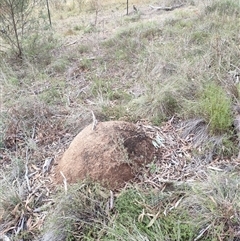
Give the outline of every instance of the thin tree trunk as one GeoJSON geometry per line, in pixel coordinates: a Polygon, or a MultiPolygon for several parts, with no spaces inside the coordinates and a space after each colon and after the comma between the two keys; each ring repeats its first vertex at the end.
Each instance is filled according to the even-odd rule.
{"type": "Polygon", "coordinates": [[[22,58],[22,48],[20,44],[19,38],[17,30],[16,20],[15,19],[15,15],[13,3],[12,3],[10,7],[11,11],[10,9],[11,12],[12,22],[14,30],[14,35],[15,35],[17,50],[19,59],[20,58],[22,58]]]}
{"type": "Polygon", "coordinates": [[[127,0],[127,16],[129,12],[128,8],[129,10],[129,1],[127,0]]]}
{"type": "Polygon", "coordinates": [[[48,13],[48,15],[50,26],[52,26],[51,17],[49,6],[49,4],[48,0],[46,0],[47,7],[48,13]]]}

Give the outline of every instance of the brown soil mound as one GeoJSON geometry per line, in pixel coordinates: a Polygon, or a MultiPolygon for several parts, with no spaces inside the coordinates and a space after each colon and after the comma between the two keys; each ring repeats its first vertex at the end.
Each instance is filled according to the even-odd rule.
{"type": "Polygon", "coordinates": [[[134,124],[121,121],[110,121],[97,124],[96,128],[93,131],[92,124],[88,126],[77,135],[69,147],[66,151],[56,167],[56,179],[57,183],[61,183],[64,180],[59,171],[63,173],[69,183],[73,183],[86,178],[99,182],[111,188],[116,188],[120,187],[135,176],[141,166],[152,161],[154,153],[154,147],[150,138],[146,136],[145,132],[141,128],[134,124]]]}

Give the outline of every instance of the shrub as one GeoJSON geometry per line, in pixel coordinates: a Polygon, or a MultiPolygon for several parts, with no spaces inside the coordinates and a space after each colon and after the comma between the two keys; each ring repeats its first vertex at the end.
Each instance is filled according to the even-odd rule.
{"type": "MultiPolygon", "coordinates": [[[[24,40],[33,38],[34,41],[36,41],[36,37],[38,37],[39,20],[43,19],[42,12],[38,9],[42,4],[40,0],[35,1],[19,0],[14,0],[10,1],[4,0],[0,0],[0,27],[1,31],[0,32],[0,36],[4,41],[10,48],[14,54],[20,58],[22,58],[24,54],[24,40]]],[[[44,26],[47,26],[45,22],[44,26]]]]}

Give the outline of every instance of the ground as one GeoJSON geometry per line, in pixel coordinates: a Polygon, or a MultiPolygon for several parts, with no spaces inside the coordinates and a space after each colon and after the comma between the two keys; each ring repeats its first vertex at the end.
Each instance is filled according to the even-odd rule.
{"type": "MultiPolygon", "coordinates": [[[[75,6],[82,1],[68,1],[66,5],[57,1],[51,3],[53,30],[56,43],[41,61],[30,52],[30,57],[22,65],[10,58],[0,62],[4,73],[0,73],[1,90],[0,149],[1,178],[0,199],[0,237],[13,237],[17,240],[40,240],[47,226],[61,232],[59,237],[53,231],[46,241],[72,240],[99,240],[125,240],[129,237],[139,241],[146,234],[149,240],[158,240],[161,229],[162,240],[198,240],[206,235],[207,240],[228,240],[229,233],[238,238],[239,188],[238,177],[240,161],[237,155],[239,151],[238,139],[239,125],[234,130],[234,106],[239,103],[239,42],[236,3],[229,1],[184,1],[184,5],[171,11],[157,10],[154,6],[178,5],[181,1],[131,1],[128,17],[126,13],[126,4],[118,1],[107,1],[98,5],[99,1],[95,0],[83,11],[75,6]],[[188,230],[190,220],[197,225],[196,231],[188,230]],[[127,218],[119,223],[114,219],[125,215],[125,209],[127,218]],[[123,208],[119,203],[126,193],[126,199],[123,208]],[[90,182],[89,180],[100,182],[106,189],[90,182]],[[54,216],[52,223],[57,225],[53,228],[47,222],[54,216]],[[122,232],[115,233],[115,227],[123,228],[122,232]],[[136,5],[138,12],[133,11],[132,4],[136,5]],[[73,220],[72,226],[64,221],[73,220]],[[180,206],[179,214],[173,213],[180,206]],[[136,213],[130,208],[137,206],[136,213]],[[79,184],[86,177],[86,183],[79,184]]],[[[39,45],[31,45],[38,50],[39,45]]]]}

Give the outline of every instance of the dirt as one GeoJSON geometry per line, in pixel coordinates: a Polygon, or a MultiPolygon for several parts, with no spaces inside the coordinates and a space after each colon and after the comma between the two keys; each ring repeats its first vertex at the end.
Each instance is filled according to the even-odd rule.
{"type": "Polygon", "coordinates": [[[91,124],[81,131],[74,139],[57,164],[55,170],[56,175],[54,180],[58,183],[62,183],[64,179],[60,172],[62,172],[68,183],[74,183],[87,178],[98,182],[112,189],[119,188],[123,186],[127,182],[134,178],[142,166],[152,161],[155,150],[151,140],[140,127],[134,124],[122,121],[111,121],[99,123],[93,131],[93,125],[91,124]]]}

